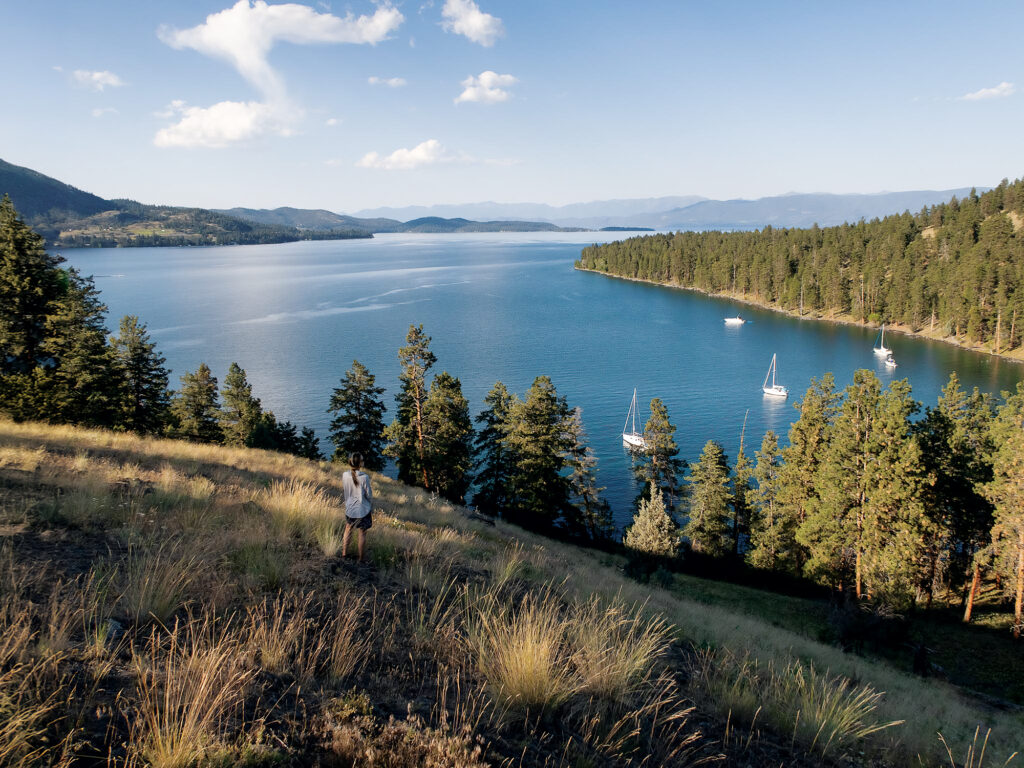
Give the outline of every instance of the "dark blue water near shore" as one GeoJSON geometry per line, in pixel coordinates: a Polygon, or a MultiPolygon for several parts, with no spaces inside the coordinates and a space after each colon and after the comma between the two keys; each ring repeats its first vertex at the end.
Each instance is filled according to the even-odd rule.
{"type": "Polygon", "coordinates": [[[459,377],[475,417],[487,392],[497,379],[521,395],[537,375],[548,374],[571,406],[579,406],[599,461],[600,481],[620,523],[628,521],[635,490],[620,435],[633,389],[637,387],[643,421],[652,396],[666,402],[684,458],[695,460],[707,439],[719,439],[733,459],[748,410],[746,439],[751,455],[767,428],[784,435],[811,378],[831,370],[843,387],[858,367],[874,369],[883,381],[908,377],[917,399],[932,405],[952,370],[958,372],[965,386],[996,392],[1013,387],[1024,375],[1024,366],[939,343],[897,335],[886,336],[900,367],[888,371],[871,350],[875,331],[799,319],[693,293],[573,271],[572,265],[584,244],[627,235],[618,233],[386,235],[364,240],[235,247],[74,250],[63,252],[71,264],[94,276],[110,309],[112,329],[123,314],[137,314],[145,321],[174,373],[172,379],[206,361],[221,380],[233,360],[246,369],[257,395],[279,418],[314,427],[325,438],[329,395],[355,357],[376,375],[390,408],[398,383],[398,352],[410,323],[423,323],[438,359],[437,368],[459,377]],[[788,402],[763,397],[760,388],[773,353],[778,355],[779,381],[791,390],[788,402]],[[738,328],[725,327],[722,318],[739,313],[751,321],[738,328]]]}

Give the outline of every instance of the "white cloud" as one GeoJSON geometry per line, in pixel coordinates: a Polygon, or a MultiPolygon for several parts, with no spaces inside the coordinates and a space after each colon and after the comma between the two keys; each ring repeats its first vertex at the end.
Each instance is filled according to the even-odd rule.
{"type": "Polygon", "coordinates": [[[290,132],[287,125],[270,105],[258,102],[240,102],[224,101],[206,108],[191,106],[176,102],[177,106],[172,105],[173,112],[181,116],[178,123],[159,130],[154,139],[154,144],[159,147],[222,147],[235,142],[251,139],[269,132],[286,135],[290,132]]]}
{"type": "Polygon", "coordinates": [[[509,87],[518,82],[517,78],[509,74],[501,74],[488,70],[475,77],[471,76],[460,83],[465,90],[453,101],[458,102],[497,103],[508,100],[511,95],[505,88],[509,87]]]}
{"type": "Polygon", "coordinates": [[[125,85],[124,81],[117,75],[108,71],[97,71],[75,70],[72,75],[73,79],[77,85],[93,90],[102,91],[107,87],[120,87],[125,85]]]}
{"type": "Polygon", "coordinates": [[[1005,81],[994,87],[988,88],[983,88],[977,91],[966,94],[961,97],[962,100],[981,100],[1007,97],[1015,94],[1015,88],[1014,84],[1005,81]]]}
{"type": "Polygon", "coordinates": [[[154,141],[159,146],[220,146],[269,132],[285,135],[291,131],[288,127],[299,119],[302,112],[290,103],[283,79],[269,64],[268,54],[278,41],[300,44],[331,43],[374,44],[386,40],[405,18],[390,4],[381,4],[373,14],[355,17],[350,13],[343,18],[326,13],[319,13],[307,6],[293,3],[269,5],[263,0],[239,0],[230,8],[208,16],[203,24],[184,30],[162,27],[157,34],[163,42],[175,49],[191,49],[229,63],[263,95],[263,102],[240,102],[224,101],[207,108],[189,107],[182,111],[182,121],[160,131],[154,141]]]}
{"type": "Polygon", "coordinates": [[[447,31],[457,33],[485,47],[490,47],[495,43],[496,39],[504,34],[504,27],[501,19],[481,11],[478,5],[472,0],[446,0],[442,10],[443,21],[441,26],[447,31]]]}
{"type": "Polygon", "coordinates": [[[407,81],[403,78],[399,77],[387,78],[382,78],[375,76],[368,77],[368,83],[372,85],[384,85],[391,88],[398,88],[406,85],[407,81]]]}
{"type": "Polygon", "coordinates": [[[456,159],[449,155],[439,141],[434,138],[421,143],[412,149],[401,148],[396,150],[389,155],[383,157],[376,152],[370,152],[357,162],[357,167],[382,169],[387,170],[409,170],[424,166],[447,162],[456,159]]]}
{"type": "Polygon", "coordinates": [[[343,121],[339,118],[332,117],[325,120],[325,125],[332,127],[339,125],[343,121]]]}
{"type": "Polygon", "coordinates": [[[118,114],[118,110],[112,107],[105,107],[101,108],[95,108],[91,110],[92,117],[96,118],[100,118],[108,114],[118,114]]]}

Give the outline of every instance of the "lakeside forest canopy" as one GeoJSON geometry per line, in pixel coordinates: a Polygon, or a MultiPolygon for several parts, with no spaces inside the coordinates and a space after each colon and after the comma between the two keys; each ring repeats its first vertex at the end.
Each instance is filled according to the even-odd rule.
{"type": "Polygon", "coordinates": [[[585,248],[576,266],[619,276],[673,284],[717,294],[729,294],[767,306],[828,316],[847,316],[860,321],[898,323],[917,331],[936,331],[974,343],[988,343],[997,354],[1021,346],[1024,305],[1024,181],[1004,181],[995,189],[909,213],[827,228],[787,229],[766,228],[747,232],[681,232],[646,236],[585,248]]]}

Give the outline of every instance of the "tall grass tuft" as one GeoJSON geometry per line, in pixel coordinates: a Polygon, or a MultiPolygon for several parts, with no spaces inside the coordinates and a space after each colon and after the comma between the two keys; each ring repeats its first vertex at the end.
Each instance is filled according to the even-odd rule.
{"type": "Polygon", "coordinates": [[[137,623],[152,620],[162,623],[168,622],[174,614],[185,605],[188,590],[196,581],[201,562],[194,556],[175,554],[173,545],[166,543],[152,551],[132,547],[117,570],[117,579],[120,589],[119,605],[123,611],[137,623]]]}
{"type": "MultiPolygon", "coordinates": [[[[967,745],[965,756],[963,762],[958,762],[954,756],[952,749],[942,734],[938,733],[938,738],[944,748],[949,759],[950,768],[985,768],[985,754],[992,731],[988,728],[979,746],[979,738],[981,734],[981,727],[977,726],[971,743],[967,745]]],[[[1001,768],[1006,768],[1018,756],[1018,752],[1014,752],[1001,764],[1001,768]]]]}
{"type": "Polygon", "coordinates": [[[337,500],[321,487],[309,482],[292,479],[288,481],[274,481],[269,488],[260,490],[255,497],[256,502],[270,514],[276,532],[283,537],[294,537],[306,532],[320,521],[339,519],[341,514],[337,500]]]}
{"type": "Polygon", "coordinates": [[[565,663],[566,637],[561,604],[555,595],[548,591],[537,596],[529,595],[517,606],[511,609],[490,594],[480,599],[476,607],[477,618],[470,630],[470,642],[474,646],[480,671],[488,682],[498,703],[509,712],[522,712],[527,716],[542,717],[553,712],[572,695],[576,686],[569,666],[565,663]]]}
{"type": "Polygon", "coordinates": [[[644,619],[639,608],[630,609],[619,601],[604,606],[596,597],[584,604],[577,606],[571,623],[570,636],[574,647],[573,662],[579,676],[581,690],[609,701],[623,701],[651,674],[655,662],[667,649],[671,641],[671,627],[662,619],[644,619]]]}
{"type": "Polygon", "coordinates": [[[129,752],[132,758],[154,768],[186,768],[199,762],[225,732],[225,719],[241,702],[253,672],[242,665],[239,645],[226,627],[218,627],[212,618],[205,616],[175,626],[163,642],[155,631],[143,651],[133,651],[133,664],[137,673],[137,712],[130,731],[129,752]]]}

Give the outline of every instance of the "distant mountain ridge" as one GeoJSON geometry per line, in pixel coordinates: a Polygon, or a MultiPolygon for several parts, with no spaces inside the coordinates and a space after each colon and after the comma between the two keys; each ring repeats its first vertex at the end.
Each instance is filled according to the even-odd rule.
{"type": "Polygon", "coordinates": [[[696,196],[609,200],[555,207],[533,204],[502,204],[490,202],[461,205],[412,206],[404,208],[381,208],[358,211],[357,216],[384,216],[399,219],[409,216],[444,216],[467,217],[485,210],[490,216],[512,219],[525,212],[562,227],[604,229],[609,227],[646,228],[665,230],[759,229],[765,226],[784,227],[832,226],[864,219],[880,218],[907,210],[915,213],[923,207],[947,203],[953,196],[962,197],[969,194],[971,187],[946,190],[928,190],[866,194],[791,194],[754,199],[714,200],[696,196]]]}

